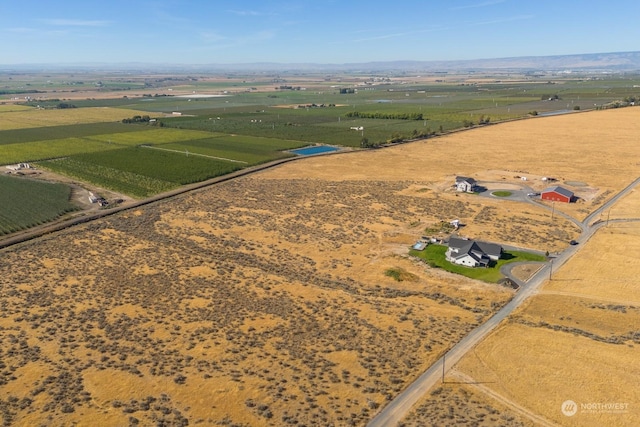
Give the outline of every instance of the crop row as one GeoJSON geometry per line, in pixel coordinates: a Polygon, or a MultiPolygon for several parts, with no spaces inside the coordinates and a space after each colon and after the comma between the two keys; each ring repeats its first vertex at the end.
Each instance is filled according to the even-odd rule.
{"type": "Polygon", "coordinates": [[[73,158],[62,158],[43,162],[39,164],[41,166],[52,171],[76,178],[85,182],[89,182],[96,185],[123,193],[138,197],[143,197],[169,190],[177,186],[172,183],[117,169],[94,164],[84,161],[77,160],[73,158]]]}
{"type": "Polygon", "coordinates": [[[71,190],[68,186],[61,184],[54,184],[5,176],[0,176],[0,214],[0,235],[35,226],[53,220],[66,213],[77,209],[69,200],[71,190]]]}
{"type": "Polygon", "coordinates": [[[95,141],[112,143],[114,144],[131,146],[145,144],[159,144],[205,138],[213,136],[210,132],[206,132],[191,130],[156,128],[139,125],[129,125],[128,127],[138,130],[137,132],[117,133],[102,134],[88,137],[87,139],[95,141]]]}
{"type": "Polygon", "coordinates": [[[239,168],[237,164],[230,162],[193,156],[141,147],[127,147],[100,153],[87,153],[41,163],[43,167],[98,185],[138,197],[144,197],[171,189],[177,186],[205,180],[231,172],[239,168]]]}
{"type": "Polygon", "coordinates": [[[306,143],[299,141],[290,141],[249,136],[242,136],[234,135],[230,136],[203,139],[160,145],[159,147],[165,149],[170,149],[183,152],[195,153],[208,156],[230,159],[251,164],[257,164],[267,161],[292,156],[282,151],[302,147],[306,143]]]}

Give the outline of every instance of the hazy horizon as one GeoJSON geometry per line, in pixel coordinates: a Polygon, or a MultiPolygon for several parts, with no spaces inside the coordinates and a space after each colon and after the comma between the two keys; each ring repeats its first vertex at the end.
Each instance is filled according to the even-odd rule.
{"type": "Polygon", "coordinates": [[[385,6],[366,2],[306,1],[271,0],[267,1],[247,0],[223,2],[157,0],[134,3],[115,0],[105,6],[103,2],[71,0],[60,3],[45,3],[35,0],[0,5],[0,33],[5,41],[0,65],[123,63],[171,64],[179,65],[272,63],[279,64],[340,64],[406,61],[462,61],[483,59],[570,55],[636,51],[640,28],[625,23],[640,10],[640,3],[624,0],[611,7],[609,3],[585,5],[577,1],[523,3],[512,0],[460,0],[443,3],[409,0],[385,6]]]}

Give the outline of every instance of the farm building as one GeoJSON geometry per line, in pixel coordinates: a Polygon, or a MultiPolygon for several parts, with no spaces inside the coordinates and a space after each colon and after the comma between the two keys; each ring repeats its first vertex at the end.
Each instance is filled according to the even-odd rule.
{"type": "Polygon", "coordinates": [[[455,180],[455,187],[457,191],[462,192],[467,192],[471,193],[474,192],[477,186],[477,181],[472,178],[460,176],[457,176],[455,180]]]}
{"type": "Polygon", "coordinates": [[[491,261],[497,261],[501,256],[503,250],[501,246],[497,244],[454,237],[450,237],[448,248],[445,255],[447,261],[456,264],[471,267],[487,267],[491,261]]]}
{"type": "Polygon", "coordinates": [[[571,203],[574,197],[574,193],[569,190],[559,186],[554,186],[546,189],[541,192],[541,200],[557,201],[567,203],[571,203]]]}
{"type": "Polygon", "coordinates": [[[20,164],[11,165],[7,165],[6,168],[10,170],[18,171],[24,169],[30,169],[32,168],[30,164],[26,163],[18,163],[20,164]]]}

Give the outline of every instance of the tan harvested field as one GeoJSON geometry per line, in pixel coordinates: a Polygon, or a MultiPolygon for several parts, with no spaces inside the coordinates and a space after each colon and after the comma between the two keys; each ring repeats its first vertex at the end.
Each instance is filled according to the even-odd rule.
{"type": "Polygon", "coordinates": [[[637,218],[640,217],[640,189],[635,188],[628,194],[618,202],[617,202],[613,208],[607,211],[603,212],[599,219],[602,221],[621,219],[637,218]]]}
{"type": "Polygon", "coordinates": [[[556,183],[573,191],[583,200],[570,204],[556,203],[554,208],[581,219],[636,178],[640,167],[640,146],[637,142],[637,134],[640,130],[640,107],[620,110],[609,110],[523,120],[457,133],[444,137],[406,145],[389,150],[374,151],[345,158],[316,159],[286,167],[278,177],[293,173],[297,176],[314,176],[319,169],[327,180],[340,180],[366,179],[370,170],[375,170],[377,179],[382,181],[415,180],[440,188],[450,185],[457,174],[483,180],[529,185],[538,190],[546,188],[549,184],[541,180],[542,176],[559,179],[556,183]],[[523,176],[529,179],[525,182],[519,179],[523,176]]]}
{"type": "MultiPolygon", "coordinates": [[[[640,223],[610,223],[608,227],[601,228],[575,258],[554,274],[553,280],[545,286],[543,292],[556,292],[573,293],[601,300],[621,301],[640,306],[640,228],[640,223]]],[[[640,218],[640,210],[637,216],[640,218]]]]}
{"type": "Polygon", "coordinates": [[[2,111],[2,121],[0,121],[0,130],[5,130],[53,126],[119,121],[125,118],[146,113],[137,110],[103,107],[98,107],[75,109],[40,109],[36,108],[22,109],[10,109],[15,107],[6,106],[7,111],[2,111]]]}
{"type": "MultiPolygon", "coordinates": [[[[551,224],[547,211],[535,205],[454,193],[449,187],[457,174],[514,185],[520,182],[516,175],[549,176],[586,183],[602,192],[620,190],[634,173],[631,157],[640,149],[623,135],[619,139],[618,165],[597,155],[597,141],[588,136],[626,126],[640,127],[634,108],[531,120],[489,127],[389,149],[307,159],[51,235],[2,251],[0,266],[0,352],[0,403],[5,421],[26,425],[69,425],[99,419],[105,425],[148,424],[255,425],[364,425],[376,410],[437,359],[440,354],[510,298],[512,291],[428,268],[406,257],[407,247],[439,220],[461,219],[465,235],[544,250],[560,250],[579,230],[567,220],[558,218],[551,224]],[[584,175],[585,160],[546,163],[532,147],[531,134],[544,151],[588,155],[594,170],[584,175]],[[383,273],[390,268],[403,268],[410,279],[399,283],[383,273]],[[563,133],[572,135],[571,144],[555,137],[563,133]]],[[[536,317],[523,315],[482,344],[496,353],[516,351],[509,373],[520,374],[526,368],[516,350],[534,343],[546,349],[560,348],[565,341],[557,338],[550,347],[541,342],[551,334],[563,334],[597,356],[619,349],[612,360],[621,363],[638,354],[635,348],[535,325],[536,317]],[[505,333],[518,346],[490,346],[505,333]],[[514,338],[524,331],[532,331],[524,340],[514,338]]],[[[470,400],[469,414],[490,420],[493,415],[527,424],[527,419],[489,399],[485,405],[477,388],[462,386],[446,393],[463,405],[470,400]]],[[[511,391],[512,380],[500,393],[529,408],[540,409],[511,391]]],[[[572,308],[575,317],[610,310],[577,305],[572,308]]],[[[566,210],[593,209],[599,202],[595,199],[566,210]]],[[[557,364],[569,372],[569,355],[560,355],[557,364]]],[[[481,382],[480,374],[471,363],[464,371],[481,382]]],[[[617,377],[631,371],[618,369],[617,377]]],[[[532,178],[527,184],[543,185],[532,178]]]]}
{"type": "Polygon", "coordinates": [[[488,388],[525,407],[534,413],[560,425],[575,426],[636,426],[640,415],[640,342],[640,259],[640,223],[611,224],[600,230],[544,287],[540,293],[532,299],[460,363],[457,368],[479,382],[486,382],[488,388]],[[577,403],[578,412],[570,417],[561,413],[561,404],[568,399],[577,403]],[[596,406],[598,404],[619,404],[610,409],[596,406]]]}

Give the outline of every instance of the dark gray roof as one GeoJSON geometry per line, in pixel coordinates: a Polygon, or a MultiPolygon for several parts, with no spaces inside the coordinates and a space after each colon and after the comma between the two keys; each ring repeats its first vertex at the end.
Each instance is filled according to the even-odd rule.
{"type": "Polygon", "coordinates": [[[456,182],[467,182],[470,184],[475,184],[476,182],[476,180],[472,178],[468,177],[461,176],[457,176],[456,178],[456,182]]]}
{"type": "Polygon", "coordinates": [[[502,247],[498,244],[480,241],[476,241],[476,243],[481,250],[488,255],[491,255],[499,257],[501,255],[502,251],[502,247]]]}
{"type": "Polygon", "coordinates": [[[502,252],[502,247],[498,244],[486,242],[459,238],[451,235],[448,246],[452,248],[458,249],[459,254],[471,253],[477,251],[481,252],[485,254],[499,257],[502,252]]]}
{"type": "Polygon", "coordinates": [[[460,249],[465,246],[473,242],[467,239],[464,239],[453,236],[451,236],[449,240],[448,245],[449,247],[454,248],[460,249]]]}
{"type": "Polygon", "coordinates": [[[574,194],[569,190],[560,186],[553,186],[543,190],[542,194],[543,193],[551,192],[555,192],[569,198],[572,198],[574,194]]]}

